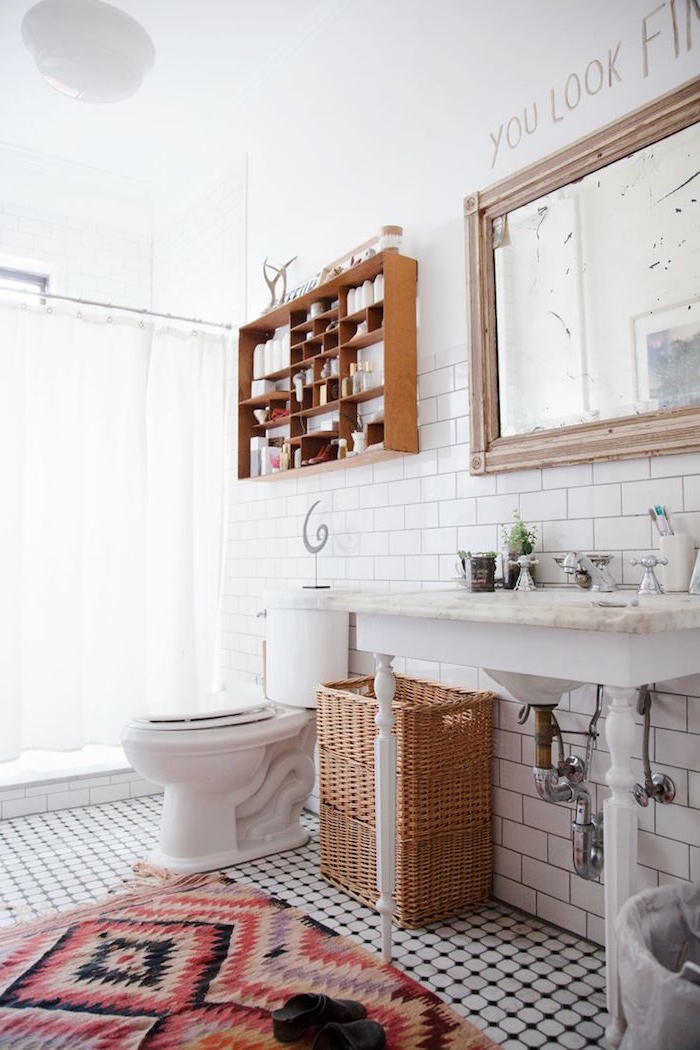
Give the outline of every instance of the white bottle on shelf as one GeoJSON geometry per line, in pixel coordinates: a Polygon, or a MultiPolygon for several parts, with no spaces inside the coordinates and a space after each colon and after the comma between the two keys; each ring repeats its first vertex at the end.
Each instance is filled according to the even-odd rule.
{"type": "Polygon", "coordinates": [[[384,276],[382,272],[376,276],[374,282],[373,293],[374,303],[382,303],[384,296],[384,276]]]}
{"type": "Polygon", "coordinates": [[[260,343],[255,346],[253,354],[253,378],[257,380],[263,377],[265,369],[264,357],[265,349],[264,344],[260,343]]]}
{"type": "Polygon", "coordinates": [[[264,375],[270,375],[274,370],[274,341],[271,339],[264,344],[264,375]]]}
{"type": "Polygon", "coordinates": [[[280,337],[273,340],[273,371],[278,372],[284,368],[284,348],[283,341],[280,337]]]}
{"type": "Polygon", "coordinates": [[[374,301],[374,295],[373,282],[368,279],[363,282],[362,289],[362,306],[366,308],[372,305],[374,301]]]}

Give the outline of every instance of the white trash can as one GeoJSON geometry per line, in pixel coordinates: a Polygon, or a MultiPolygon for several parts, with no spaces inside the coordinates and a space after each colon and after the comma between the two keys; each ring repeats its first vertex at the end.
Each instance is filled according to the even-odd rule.
{"type": "Polygon", "coordinates": [[[700,885],[684,884],[651,889],[629,898],[621,909],[616,921],[618,944],[618,965],[622,1006],[627,1027],[619,1050],[700,1050],[700,983],[694,983],[693,978],[700,978],[700,885]]]}

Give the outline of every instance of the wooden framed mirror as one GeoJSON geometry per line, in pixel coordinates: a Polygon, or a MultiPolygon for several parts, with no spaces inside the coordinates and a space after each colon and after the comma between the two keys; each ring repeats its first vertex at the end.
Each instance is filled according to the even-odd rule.
{"type": "Polygon", "coordinates": [[[475,474],[700,450],[700,77],[464,201],[470,379],[470,473],[475,474]]]}

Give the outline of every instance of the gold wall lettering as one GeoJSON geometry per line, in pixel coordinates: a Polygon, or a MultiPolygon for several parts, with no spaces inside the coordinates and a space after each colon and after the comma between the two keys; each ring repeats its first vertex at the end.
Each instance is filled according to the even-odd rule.
{"type": "MultiPolygon", "coordinates": [[[[536,100],[527,103],[490,133],[492,154],[491,169],[495,167],[504,146],[511,150],[516,149],[526,136],[534,135],[544,123],[557,124],[587,99],[611,89],[623,80],[622,69],[626,55],[632,46],[619,41],[613,46],[608,48],[603,56],[592,58],[582,70],[571,72],[561,84],[550,87],[546,106],[536,100]]],[[[669,55],[675,60],[692,50],[696,38],[700,38],[700,0],[664,0],[640,20],[640,36],[634,46],[639,48],[639,67],[645,79],[655,63],[668,60],[669,55]]]]}

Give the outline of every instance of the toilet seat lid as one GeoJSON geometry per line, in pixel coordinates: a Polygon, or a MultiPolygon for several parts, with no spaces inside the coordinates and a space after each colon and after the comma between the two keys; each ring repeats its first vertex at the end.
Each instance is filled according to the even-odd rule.
{"type": "Polygon", "coordinates": [[[190,714],[174,713],[141,714],[132,718],[132,723],[140,727],[164,730],[192,730],[231,726],[256,722],[274,717],[277,707],[266,698],[255,702],[247,701],[232,705],[225,709],[214,709],[190,714]]]}

